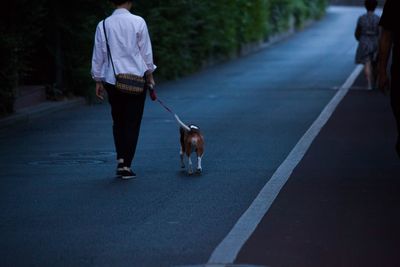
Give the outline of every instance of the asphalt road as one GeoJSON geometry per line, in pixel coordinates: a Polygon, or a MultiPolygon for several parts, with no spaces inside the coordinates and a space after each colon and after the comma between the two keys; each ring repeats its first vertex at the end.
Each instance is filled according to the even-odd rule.
{"type": "Polygon", "coordinates": [[[400,207],[400,159],[395,150],[397,135],[395,123],[390,104],[389,97],[376,90],[367,90],[367,81],[361,74],[351,89],[332,115],[286,183],[276,199],[251,236],[243,246],[235,261],[236,264],[252,264],[257,266],[282,267],[311,267],[315,266],[334,267],[351,267],[355,266],[370,267],[389,267],[398,266],[400,261],[400,215],[398,211],[400,207]]]}
{"type": "Polygon", "coordinates": [[[353,58],[356,47],[353,32],[357,17],[364,10],[336,8],[329,11],[326,18],[303,31],[262,51],[206,70],[179,81],[164,83],[158,87],[158,96],[176,111],[185,122],[191,122],[200,126],[206,138],[206,152],[203,161],[203,175],[189,177],[179,169],[178,128],[172,117],[157,103],[147,101],[134,168],[139,178],[129,181],[114,179],[115,157],[111,132],[111,117],[108,105],[85,106],[66,112],[59,112],[27,123],[0,130],[0,234],[0,266],[174,266],[206,263],[213,250],[226,235],[260,190],[352,71],[354,67],[353,58]]]}

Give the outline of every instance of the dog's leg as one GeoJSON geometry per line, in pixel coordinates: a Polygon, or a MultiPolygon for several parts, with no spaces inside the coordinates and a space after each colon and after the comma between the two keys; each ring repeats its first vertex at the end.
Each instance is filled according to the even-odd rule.
{"type": "Polygon", "coordinates": [[[182,169],[185,168],[184,158],[184,154],[181,148],[180,153],[181,167],[182,169]]]}
{"type": "Polygon", "coordinates": [[[193,174],[192,162],[191,159],[190,155],[188,155],[188,173],[189,175],[193,174]]]}
{"type": "Polygon", "coordinates": [[[201,163],[202,161],[202,157],[204,153],[204,143],[202,138],[201,138],[198,145],[199,145],[196,150],[197,160],[197,169],[196,171],[199,175],[202,171],[202,167],[201,163]]]}
{"type": "Polygon", "coordinates": [[[192,149],[190,141],[184,140],[188,142],[185,143],[185,153],[188,159],[188,173],[189,175],[193,174],[193,171],[191,157],[191,153],[192,149]]]}
{"type": "Polygon", "coordinates": [[[201,163],[202,158],[203,157],[199,156],[197,158],[197,168],[196,172],[200,174],[202,172],[202,168],[201,163]]]}

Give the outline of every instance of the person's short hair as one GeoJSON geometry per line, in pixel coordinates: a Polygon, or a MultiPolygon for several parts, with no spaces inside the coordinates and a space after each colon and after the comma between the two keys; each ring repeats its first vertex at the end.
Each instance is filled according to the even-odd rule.
{"type": "Polygon", "coordinates": [[[123,4],[127,2],[132,2],[132,0],[110,0],[110,3],[111,1],[114,5],[118,6],[123,4]]]}
{"type": "Polygon", "coordinates": [[[378,4],[377,0],[365,0],[364,4],[366,9],[369,11],[375,11],[376,8],[378,4]]]}

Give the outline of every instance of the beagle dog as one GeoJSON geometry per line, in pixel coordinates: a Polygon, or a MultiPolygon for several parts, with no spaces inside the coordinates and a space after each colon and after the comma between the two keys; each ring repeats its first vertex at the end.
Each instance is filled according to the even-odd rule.
{"type": "Polygon", "coordinates": [[[204,138],[200,131],[199,127],[192,125],[188,126],[181,121],[177,115],[175,115],[176,120],[180,125],[180,139],[181,151],[180,149],[181,168],[183,169],[185,168],[184,155],[188,158],[188,174],[191,175],[193,174],[193,170],[191,158],[191,152],[195,152],[197,156],[197,165],[196,174],[202,174],[202,168],[201,163],[204,152],[204,138]]]}

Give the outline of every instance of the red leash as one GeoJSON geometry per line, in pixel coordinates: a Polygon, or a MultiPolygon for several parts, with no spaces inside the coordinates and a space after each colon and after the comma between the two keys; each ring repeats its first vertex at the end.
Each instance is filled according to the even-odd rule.
{"type": "Polygon", "coordinates": [[[177,115],[167,106],[158,98],[157,97],[157,101],[161,104],[161,106],[165,109],[170,113],[174,115],[177,115]]]}
{"type": "Polygon", "coordinates": [[[192,130],[189,128],[191,127],[189,127],[180,120],[179,116],[175,113],[166,105],[159,99],[157,97],[157,100],[164,109],[165,109],[174,116],[179,125],[188,131],[192,130]]]}

